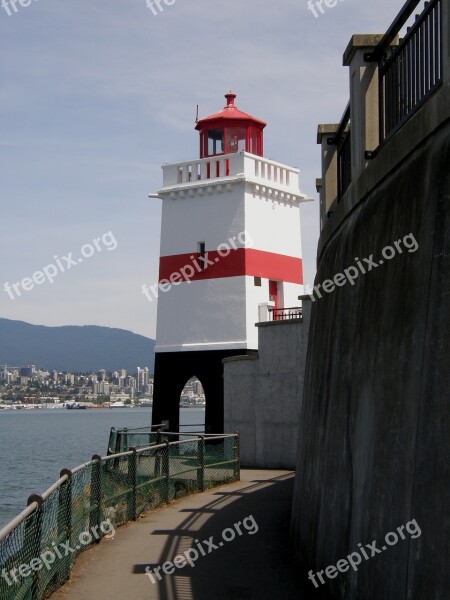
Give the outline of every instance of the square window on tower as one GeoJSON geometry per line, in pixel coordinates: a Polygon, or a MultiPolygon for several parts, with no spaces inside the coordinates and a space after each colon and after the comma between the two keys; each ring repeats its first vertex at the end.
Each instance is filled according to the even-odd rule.
{"type": "Polygon", "coordinates": [[[198,242],[199,263],[202,270],[206,268],[205,267],[206,245],[204,241],[200,241],[202,242],[198,242]]]}

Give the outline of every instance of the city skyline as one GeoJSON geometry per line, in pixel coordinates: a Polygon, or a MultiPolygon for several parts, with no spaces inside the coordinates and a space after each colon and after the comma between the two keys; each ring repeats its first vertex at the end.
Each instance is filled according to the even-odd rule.
{"type": "MultiPolygon", "coordinates": [[[[136,367],[136,371],[131,374],[125,369],[110,371],[103,369],[82,373],[62,372],[54,370],[42,370],[33,365],[22,366],[0,365],[0,405],[12,401],[30,404],[54,401],[60,402],[61,395],[64,400],[91,401],[100,400],[104,401],[127,400],[136,402],[152,398],[154,381],[153,375],[147,367],[136,367]]],[[[205,396],[201,381],[193,375],[186,383],[180,395],[180,402],[197,404],[199,400],[204,402],[205,396]]]]}

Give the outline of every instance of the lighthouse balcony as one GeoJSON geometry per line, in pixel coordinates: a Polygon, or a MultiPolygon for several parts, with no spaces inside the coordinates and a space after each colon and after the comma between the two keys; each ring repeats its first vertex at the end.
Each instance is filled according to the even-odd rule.
{"type": "Polygon", "coordinates": [[[248,181],[261,186],[265,186],[279,190],[296,197],[300,200],[304,199],[304,195],[299,192],[299,170],[262,157],[241,150],[241,152],[199,159],[186,162],[163,165],[163,188],[160,192],[166,192],[195,186],[210,185],[213,179],[215,183],[228,183],[234,181],[248,181]]]}
{"type": "Polygon", "coordinates": [[[269,307],[268,310],[269,321],[273,322],[280,321],[302,320],[302,307],[288,307],[279,308],[269,307]]]}

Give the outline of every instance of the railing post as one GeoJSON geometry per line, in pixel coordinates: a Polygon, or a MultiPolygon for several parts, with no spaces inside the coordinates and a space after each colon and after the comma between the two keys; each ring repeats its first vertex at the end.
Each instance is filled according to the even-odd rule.
{"type": "MultiPolygon", "coordinates": [[[[44,501],[41,495],[33,494],[28,499],[27,506],[30,506],[34,501],[39,505],[31,518],[31,522],[27,524],[29,526],[25,529],[24,546],[30,548],[30,560],[27,562],[30,563],[32,559],[40,557],[41,553],[42,525],[42,506],[44,501]]],[[[41,570],[33,571],[32,578],[31,600],[41,600],[42,596],[41,584],[42,578],[41,570]]]]}
{"type": "Polygon", "coordinates": [[[368,35],[353,35],[344,53],[343,64],[349,67],[350,97],[350,110],[351,118],[350,135],[352,152],[351,161],[351,180],[355,181],[364,169],[367,163],[367,152],[372,152],[378,147],[380,139],[379,123],[379,91],[378,62],[365,62],[365,54],[372,52],[383,38],[383,34],[370,34],[368,35]]]}
{"type": "MultiPolygon", "coordinates": [[[[366,60],[385,36],[381,34],[364,35],[353,35],[344,53],[343,64],[349,68],[351,125],[350,129],[352,153],[352,181],[355,181],[367,165],[367,160],[371,158],[378,146],[383,136],[382,126],[384,110],[384,104],[381,83],[379,79],[379,65],[377,61],[366,60]]],[[[397,35],[391,43],[389,47],[396,47],[400,43],[397,35]]]]}
{"type": "Polygon", "coordinates": [[[330,143],[330,138],[334,138],[339,128],[339,124],[319,124],[317,134],[317,142],[321,147],[321,163],[322,173],[320,191],[320,225],[322,229],[326,222],[331,205],[337,200],[338,192],[338,182],[337,145],[330,143]]]}
{"type": "Polygon", "coordinates": [[[267,322],[271,320],[271,312],[273,309],[275,304],[272,300],[267,302],[258,304],[258,316],[259,322],[267,322]]]}
{"type": "Polygon", "coordinates": [[[114,452],[114,448],[116,436],[116,431],[114,427],[111,427],[110,432],[108,444],[107,454],[109,455],[114,452]]]}
{"type": "Polygon", "coordinates": [[[443,82],[448,84],[450,81],[450,0],[442,0],[442,54],[443,82]]]}
{"type": "Polygon", "coordinates": [[[164,442],[165,446],[162,455],[162,474],[164,478],[164,490],[163,497],[165,502],[168,503],[170,502],[170,450],[169,441],[164,442]]]}
{"type": "Polygon", "coordinates": [[[246,170],[248,167],[250,173],[254,172],[251,169],[253,165],[249,164],[254,162],[251,157],[246,157],[244,152],[242,151],[229,155],[229,175],[233,176],[242,175],[247,172],[246,170]]]}
{"type": "Polygon", "coordinates": [[[101,522],[101,505],[102,495],[101,484],[102,486],[101,477],[101,456],[96,454],[92,455],[92,461],[96,461],[91,466],[91,482],[90,505],[90,528],[97,527],[97,532],[101,522]]]}
{"type": "Polygon", "coordinates": [[[240,444],[239,433],[235,433],[234,436],[233,452],[234,466],[234,480],[239,482],[240,478],[240,444]]]}
{"type": "Polygon", "coordinates": [[[120,430],[116,431],[115,446],[115,453],[120,453],[120,449],[122,432],[123,431],[120,430]]]}
{"type": "Polygon", "coordinates": [[[197,490],[203,492],[205,488],[205,483],[204,479],[205,471],[205,438],[202,434],[198,442],[198,458],[197,481],[197,490]]]}
{"type": "Polygon", "coordinates": [[[159,445],[161,442],[161,435],[162,429],[159,427],[157,430],[156,445],[159,445]]]}
{"type": "Polygon", "coordinates": [[[122,442],[121,452],[127,452],[128,450],[128,430],[129,429],[125,428],[123,430],[123,444],[122,442]]]}
{"type": "MultiPolygon", "coordinates": [[[[67,481],[60,487],[59,494],[58,532],[58,543],[65,543],[68,541],[72,547],[72,512],[71,508],[72,492],[72,471],[68,469],[62,469],[60,473],[60,477],[67,476],[67,481]]],[[[61,572],[61,584],[69,578],[73,560],[64,560],[62,563],[63,569],[61,572]]]]}
{"type": "Polygon", "coordinates": [[[129,520],[135,521],[137,517],[137,500],[136,496],[137,480],[137,452],[136,448],[132,448],[129,450],[133,453],[128,457],[128,473],[129,479],[130,493],[128,511],[128,516],[129,520]]]}

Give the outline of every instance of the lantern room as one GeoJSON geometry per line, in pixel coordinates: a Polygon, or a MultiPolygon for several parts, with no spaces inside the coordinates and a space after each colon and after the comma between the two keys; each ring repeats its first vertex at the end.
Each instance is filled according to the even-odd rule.
{"type": "Polygon", "coordinates": [[[230,91],[225,97],[228,103],[223,110],[206,117],[197,122],[196,128],[200,133],[200,158],[204,158],[243,151],[259,156],[263,156],[263,130],[266,125],[265,122],[239,110],[234,103],[236,95],[230,91]]]}

